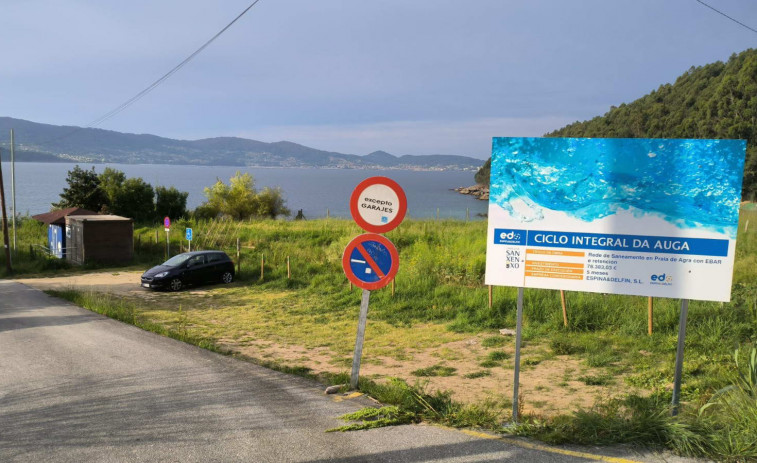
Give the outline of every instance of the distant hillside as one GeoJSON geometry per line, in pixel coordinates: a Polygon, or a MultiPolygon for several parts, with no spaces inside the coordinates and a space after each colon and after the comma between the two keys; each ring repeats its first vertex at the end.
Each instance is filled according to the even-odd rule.
{"type": "MultiPolygon", "coordinates": [[[[732,55],[726,63],[718,62],[698,67],[693,67],[676,79],[675,84],[666,84],[631,103],[613,107],[604,115],[582,122],[577,122],[545,135],[549,137],[607,137],[630,138],[686,138],[747,139],[747,160],[744,178],[743,195],[746,200],[757,193],[757,50],[750,49],[741,53],[732,55]]],[[[477,178],[488,183],[490,160],[477,172],[477,178]]]]}
{"type": "Polygon", "coordinates": [[[144,134],[129,134],[107,130],[43,124],[0,116],[0,137],[5,140],[10,129],[14,128],[16,143],[16,160],[21,161],[110,163],[139,164],[174,164],[279,167],[367,168],[388,169],[435,170],[475,170],[480,164],[480,160],[464,156],[442,155],[418,156],[407,155],[399,157],[380,151],[363,156],[318,150],[287,141],[268,143],[236,137],[221,137],[190,141],[173,139],[144,134]]]}

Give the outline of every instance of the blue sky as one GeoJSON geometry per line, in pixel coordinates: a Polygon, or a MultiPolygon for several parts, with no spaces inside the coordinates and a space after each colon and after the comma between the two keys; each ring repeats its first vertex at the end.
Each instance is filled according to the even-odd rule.
{"type": "MultiPolygon", "coordinates": [[[[493,136],[538,136],[569,123],[605,113],[610,106],[634,100],[683,73],[688,67],[726,59],[733,53],[757,46],[757,35],[691,0],[471,0],[467,2],[440,0],[383,0],[375,2],[348,0],[263,0],[193,61],[142,100],[100,126],[106,129],[187,139],[221,136],[239,136],[269,142],[287,140],[326,150],[362,154],[381,149],[396,154],[459,154],[487,158],[493,136]]],[[[122,103],[172,68],[238,15],[252,0],[198,1],[194,0],[3,0],[0,10],[0,41],[2,48],[0,115],[59,125],[85,125],[122,103]]],[[[708,0],[711,5],[757,29],[757,3],[753,0],[708,0]]]]}

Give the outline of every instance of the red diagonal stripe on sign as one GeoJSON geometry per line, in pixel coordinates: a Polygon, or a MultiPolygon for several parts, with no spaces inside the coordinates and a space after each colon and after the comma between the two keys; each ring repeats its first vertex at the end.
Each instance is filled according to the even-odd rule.
{"type": "Polygon", "coordinates": [[[365,259],[368,264],[375,273],[382,279],[386,276],[385,275],[363,246],[362,247],[362,243],[358,243],[356,247],[358,251],[365,259]]]}

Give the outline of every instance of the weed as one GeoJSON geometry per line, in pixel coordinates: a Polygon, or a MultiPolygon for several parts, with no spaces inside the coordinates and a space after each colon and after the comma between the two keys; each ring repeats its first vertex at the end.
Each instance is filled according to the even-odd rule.
{"type": "Polygon", "coordinates": [[[582,376],[577,378],[585,384],[589,386],[603,386],[611,384],[613,381],[613,377],[609,375],[595,375],[591,376],[582,376]]]}
{"type": "Polygon", "coordinates": [[[490,376],[491,372],[488,370],[480,370],[475,372],[474,372],[463,375],[464,378],[469,379],[473,379],[490,376]]]}
{"type": "Polygon", "coordinates": [[[497,361],[502,361],[509,358],[509,354],[503,351],[492,351],[494,352],[490,352],[486,355],[488,360],[497,361]]]}
{"type": "Polygon", "coordinates": [[[427,377],[440,376],[442,377],[453,376],[456,370],[455,368],[447,366],[439,365],[436,365],[429,367],[415,370],[410,373],[414,376],[423,377],[427,377]]]}
{"type": "Polygon", "coordinates": [[[481,345],[488,348],[497,347],[503,347],[506,343],[506,339],[501,336],[492,336],[482,339],[481,345]]]}

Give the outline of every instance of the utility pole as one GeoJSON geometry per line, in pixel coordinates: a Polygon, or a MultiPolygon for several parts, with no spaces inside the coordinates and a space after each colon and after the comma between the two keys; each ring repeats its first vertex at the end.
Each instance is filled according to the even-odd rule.
{"type": "Polygon", "coordinates": [[[0,151],[0,205],[2,209],[2,224],[4,240],[4,249],[6,261],[6,266],[8,274],[12,273],[12,269],[10,257],[10,251],[8,231],[7,222],[4,190],[2,170],[2,157],[0,151]]]}
{"type": "Polygon", "coordinates": [[[16,220],[16,200],[15,177],[15,158],[14,135],[14,130],[10,128],[10,148],[11,170],[11,183],[12,205],[12,217],[13,243],[13,253],[16,258],[17,256],[17,243],[16,220]]]}

